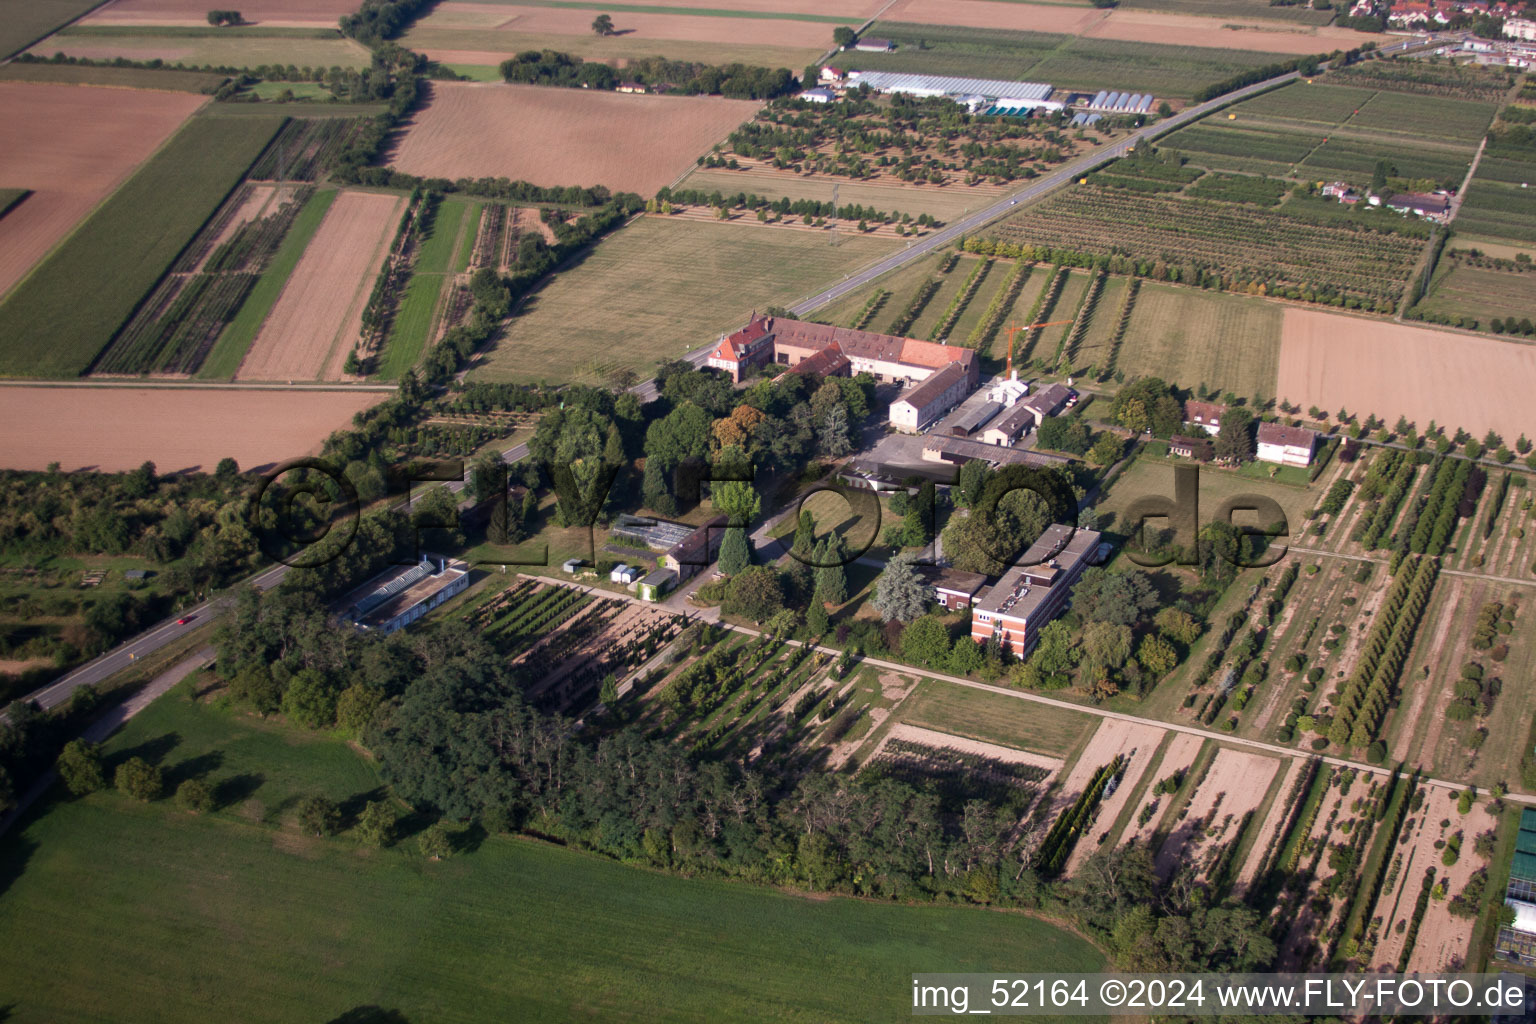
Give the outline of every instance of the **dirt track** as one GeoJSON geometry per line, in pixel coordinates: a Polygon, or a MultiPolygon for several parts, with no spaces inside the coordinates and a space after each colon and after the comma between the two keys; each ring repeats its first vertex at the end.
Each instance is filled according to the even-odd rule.
{"type": "Polygon", "coordinates": [[[1377,414],[1392,423],[1400,414],[1422,427],[1432,420],[1451,429],[1460,427],[1479,437],[1491,428],[1510,438],[1530,430],[1530,400],[1536,392],[1536,346],[1358,317],[1289,308],[1284,313],[1277,397],[1305,408],[1315,405],[1335,411],[1342,407],[1354,414],[1377,414]]]}
{"type": "Polygon", "coordinates": [[[0,82],[0,188],[28,188],[34,192],[0,221],[0,295],[4,294],[142,162],[152,154],[208,98],[184,93],[34,83],[0,82]]]}
{"type": "Polygon", "coordinates": [[[405,205],[398,196],[344,191],[333,203],[255,339],[235,378],[242,380],[341,380],[346,357],[359,338],[361,315],[405,205]]]}
{"type": "Polygon", "coordinates": [[[505,177],[547,186],[598,185],[649,196],[675,179],[713,144],[750,117],[762,105],[756,102],[709,97],[633,95],[575,89],[493,84],[432,83],[430,101],[415,114],[390,163],[403,171],[431,177],[505,177]]]}
{"type": "Polygon", "coordinates": [[[222,457],[234,457],[243,469],[253,469],[314,452],[329,433],[350,425],[353,414],[388,397],[378,392],[182,389],[6,387],[0,390],[0,467],[41,471],[55,461],[66,471],[90,467],[111,472],[130,470],[151,459],[161,472],[201,469],[210,472],[222,457]]]}

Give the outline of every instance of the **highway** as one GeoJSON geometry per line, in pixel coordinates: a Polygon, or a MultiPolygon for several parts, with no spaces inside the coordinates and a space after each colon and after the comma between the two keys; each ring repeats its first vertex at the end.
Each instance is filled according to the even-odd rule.
{"type": "MultiPolygon", "coordinates": [[[[877,278],[950,243],[1008,213],[1013,208],[1066,185],[1094,167],[1128,152],[1132,147],[1151,140],[1232,103],[1297,79],[1298,73],[1292,72],[1233,91],[1137,130],[1109,146],[1079,158],[1005,196],[989,206],[852,273],[842,281],[789,307],[799,317],[866,285],[877,278]]],[[[223,593],[167,619],[26,697],[46,710],[63,702],[80,686],[95,685],[233,606],[234,594],[240,587],[251,586],[264,590],[277,586],[289,568],[280,564],[252,576],[223,593]]],[[[639,382],[631,388],[645,403],[657,397],[655,378],[639,382]]],[[[696,366],[703,365],[713,347],[713,341],[686,354],[684,358],[696,366]]],[[[510,465],[527,456],[529,449],[525,442],[503,451],[503,459],[510,465]]],[[[1424,40],[1406,39],[1379,50],[1388,54],[1424,44],[1424,40]]],[[[461,493],[467,482],[463,480],[446,484],[452,493],[461,493]]],[[[406,511],[422,491],[396,506],[406,511]]]]}

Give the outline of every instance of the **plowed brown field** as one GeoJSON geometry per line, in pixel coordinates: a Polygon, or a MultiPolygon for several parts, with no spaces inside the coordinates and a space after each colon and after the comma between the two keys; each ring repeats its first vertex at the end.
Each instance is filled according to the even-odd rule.
{"type": "Polygon", "coordinates": [[[1289,308],[1285,310],[1276,396],[1304,408],[1314,405],[1334,411],[1342,407],[1355,414],[1375,414],[1391,422],[1403,415],[1423,428],[1431,420],[1452,429],[1460,427],[1479,437],[1491,428],[1510,438],[1530,430],[1530,396],[1536,393],[1536,346],[1358,317],[1289,308]]]}
{"type": "Polygon", "coordinates": [[[359,339],[362,313],[405,205],[398,196],[346,191],[335,200],[293,272],[235,376],[241,380],[340,380],[347,355],[359,339]]]}
{"type": "Polygon", "coordinates": [[[34,192],[0,221],[0,296],[9,290],[141,162],[153,153],[207,98],[193,94],[20,82],[0,82],[0,188],[28,188],[34,192]]]}
{"type": "Polygon", "coordinates": [[[712,97],[632,95],[576,89],[492,84],[432,83],[430,101],[412,117],[413,123],[399,143],[391,163],[402,171],[430,177],[505,177],[544,186],[597,185],[649,195],[674,180],[714,143],[752,116],[761,103],[712,97]]]}
{"type": "Polygon", "coordinates": [[[234,457],[242,469],[255,469],[314,452],[329,433],[348,426],[353,415],[388,396],[381,392],[85,387],[6,387],[0,390],[0,467],[41,471],[55,461],[66,471],[89,467],[112,472],[130,470],[151,459],[162,473],[198,469],[211,472],[221,458],[234,457]]]}

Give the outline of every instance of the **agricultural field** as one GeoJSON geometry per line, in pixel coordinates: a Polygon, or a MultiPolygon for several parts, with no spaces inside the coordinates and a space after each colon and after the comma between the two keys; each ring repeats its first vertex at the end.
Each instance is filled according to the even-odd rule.
{"type": "Polygon", "coordinates": [[[1230,291],[1263,285],[1272,290],[1281,287],[1301,298],[1313,295],[1371,308],[1394,310],[1406,282],[1423,251],[1423,243],[1394,233],[1316,224],[1286,214],[1284,207],[1268,210],[1246,205],[1165,195],[1147,195],[1100,185],[1074,185],[1006,218],[988,231],[993,241],[1037,249],[1056,248],[1157,264],[1169,278],[1189,283],[1215,274],[1230,291]]]}
{"type": "Polygon", "coordinates": [[[1474,262],[1448,255],[1442,257],[1428,291],[1415,308],[1430,317],[1467,318],[1476,321],[1479,327],[1486,329],[1492,319],[1515,321],[1530,317],[1536,306],[1536,282],[1530,274],[1488,265],[1478,266],[1474,262]]]}
{"type": "Polygon", "coordinates": [[[212,95],[225,80],[227,76],[211,73],[163,69],[157,70],[135,68],[99,67],[91,65],[11,62],[0,66],[0,82],[35,82],[66,85],[89,85],[175,91],[212,95]]]}
{"type": "Polygon", "coordinates": [[[6,111],[0,118],[0,188],[30,190],[26,203],[0,222],[0,297],[6,293],[88,213],[207,101],[202,97],[49,84],[0,82],[0,102],[6,111]]]}
{"type": "Polygon", "coordinates": [[[925,213],[945,223],[997,200],[1001,190],[986,184],[971,186],[948,184],[938,187],[891,181],[863,181],[820,175],[806,176],[778,171],[768,164],[743,162],[738,170],[700,168],[688,174],[677,186],[677,190],[694,190],[731,196],[742,192],[774,199],[809,200],[831,203],[836,190],[836,204],[865,206],[885,212],[906,213],[915,218],[925,213]]]}
{"type": "Polygon", "coordinates": [[[678,97],[622,94],[566,88],[433,82],[431,99],[413,116],[412,126],[399,141],[390,163],[404,172],[431,177],[505,177],[548,186],[597,185],[649,195],[678,178],[707,147],[753,114],[758,103],[714,97],[678,97]]]}
{"type": "Polygon", "coordinates": [[[1260,298],[1208,292],[1150,282],[1142,282],[1121,343],[1116,367],[1127,374],[1159,376],[1188,389],[1202,385],[1248,397],[1275,397],[1284,307],[1260,298]]]}
{"type": "Polygon", "coordinates": [[[110,1014],[115,1020],[202,1021],[213,1012],[244,1020],[330,1019],[358,1006],[383,1006],[413,1020],[494,1012],[536,1021],[661,1005],[678,1021],[758,1014],[762,1006],[802,1007],[824,1020],[850,1020],[848,1006],[899,1013],[905,990],[872,996],[870,979],[908,974],[936,961],[975,971],[1004,969],[1021,941],[1029,943],[1043,969],[1097,970],[1104,956],[1084,940],[1030,917],[975,909],[889,906],[847,899],[806,899],[742,884],[673,877],[530,841],[490,836],[443,863],[426,861],[411,840],[375,852],[348,838],[321,840],[304,834],[291,811],[299,797],[319,792],[350,808],[380,790],[376,771],[340,738],[297,735],[289,728],[193,701],[185,685],[137,716],[107,747],[108,766],[134,753],[158,762],[173,780],[203,775],[217,794],[218,810],[189,817],[165,801],[143,807],[112,791],[49,806],[4,840],[8,944],[21,951],[0,969],[0,985],[19,993],[11,1012],[17,1022],[110,1014]],[[237,921],[251,952],[235,958],[215,954],[230,921],[237,921]],[[106,843],[118,856],[83,880],[78,859],[106,843]],[[721,943],[718,922],[752,921],[752,943],[721,943]],[[602,926],[593,928],[588,895],[605,892],[602,926]],[[522,951],[510,975],[501,952],[512,944],[522,951]],[[573,974],[573,935],[586,944],[573,974]],[[112,953],[128,946],[146,952],[128,960],[112,953]],[[701,983],[700,977],[730,978],[730,985],[701,983]],[[288,979],[274,996],[271,977],[288,979]]]}
{"type": "Polygon", "coordinates": [[[406,204],[398,195],[343,191],[331,205],[235,374],[238,380],[341,380],[346,355],[353,350],[361,329],[363,308],[406,204]]]}
{"type": "MultiPolygon", "coordinates": [[[[84,26],[185,26],[208,29],[205,0],[113,0],[94,11],[79,23],[84,26]]],[[[270,28],[336,28],[340,17],[359,8],[355,0],[242,0],[240,11],[244,24],[270,28]]]]}
{"type": "Polygon", "coordinates": [[[107,61],[119,58],[145,62],[160,60],[169,65],[251,67],[274,65],[362,68],[370,63],[369,51],[360,44],[335,32],[318,39],[313,31],[252,29],[211,31],[204,20],[203,30],[192,32],[168,27],[159,31],[151,28],[131,29],[127,27],[68,30],[48,37],[26,52],[47,59],[61,53],[68,57],[107,61]]]}
{"type": "Polygon", "coordinates": [[[40,470],[57,461],[63,470],[91,469],[123,473],[151,460],[165,473],[192,471],[211,472],[222,457],[234,457],[244,471],[270,466],[286,459],[314,453],[329,434],[350,425],[354,414],[388,397],[381,392],[357,391],[98,387],[5,387],[0,405],[0,435],[4,435],[7,468],[40,470]]]}
{"type": "MultiPolygon", "coordinates": [[[[0,346],[0,373],[21,376],[75,376],[86,369],[203,224],[221,204],[282,124],[282,118],[229,118],[207,115],[192,119],[0,303],[0,335],[10,343],[0,346]],[[26,350],[30,339],[49,338],[47,354],[26,350]],[[77,285],[84,279],[99,283],[83,294],[77,285]]],[[[48,209],[35,195],[0,225],[0,237],[18,229],[34,202],[39,212],[48,209]]],[[[147,95],[183,103],[196,101],[185,95],[103,90],[113,96],[135,98],[147,95]]],[[[49,88],[37,86],[12,86],[25,89],[49,88]]]]}
{"type": "Polygon", "coordinates": [[[614,62],[659,55],[674,60],[719,64],[738,63],[800,70],[832,45],[832,29],[838,25],[856,26],[875,13],[880,5],[869,0],[846,0],[831,4],[720,4],[712,2],[654,5],[619,4],[464,2],[440,3],[410,27],[401,42],[442,62],[492,68],[518,51],[550,49],[592,60],[614,62]],[[597,14],[608,13],[614,20],[616,34],[597,37],[590,28],[597,14]]]}
{"type": "Polygon", "coordinates": [[[684,352],[744,323],[751,310],[795,301],[847,267],[858,266],[891,250],[891,240],[845,237],[835,249],[823,235],[700,222],[677,222],[646,216],[606,238],[575,267],[561,273],[528,298],[471,376],[477,380],[530,382],[564,380],[620,363],[630,365],[642,373],[661,359],[680,357],[684,352]]]}
{"type": "Polygon", "coordinates": [[[1530,244],[1536,243],[1536,198],[1521,186],[1486,179],[1479,173],[1467,191],[1455,220],[1457,229],[1502,240],[1530,244]]]}
{"type": "MultiPolygon", "coordinates": [[[[1050,82],[1058,88],[1093,92],[1102,89],[1152,92],[1160,98],[1187,98],[1204,86],[1277,61],[1276,53],[1250,49],[1143,42],[1148,33],[1138,26],[1124,33],[1134,38],[1089,38],[1060,33],[998,28],[940,26],[895,20],[876,22],[868,32],[898,43],[894,53],[842,53],[838,65],[848,70],[883,70],[1050,82]]],[[[1075,15],[1078,9],[1010,3],[996,5],[1032,18],[1037,12],[1071,11],[1075,15]]],[[[1308,52],[1331,46],[1308,46],[1308,52]]]]}
{"type": "Polygon", "coordinates": [[[0,4],[0,59],[8,58],[65,24],[79,17],[99,4],[102,0],[3,0],[0,4]]]}
{"type": "Polygon", "coordinates": [[[1415,422],[1459,426],[1479,436],[1491,428],[1513,438],[1529,428],[1528,398],[1536,384],[1536,346],[1303,309],[1285,309],[1276,396],[1304,408],[1312,406],[1381,416],[1392,423],[1400,414],[1415,422]]]}
{"type": "Polygon", "coordinates": [[[454,290],[450,286],[454,279],[455,261],[466,240],[473,244],[478,217],[471,222],[470,213],[478,213],[480,206],[460,199],[447,199],[438,206],[429,235],[422,243],[407,287],[378,364],[378,375],[385,379],[397,379],[417,362],[428,344],[437,336],[445,305],[454,290]]]}
{"type": "Polygon", "coordinates": [[[901,0],[884,13],[889,20],[937,25],[1026,30],[1108,40],[1128,40],[1180,46],[1255,50],[1278,54],[1308,54],[1355,46],[1369,37],[1347,29],[1323,28],[1332,14],[1303,7],[1281,7],[1257,5],[1239,0],[1191,0],[1187,11],[1175,0],[1166,4],[1128,3],[1113,9],[1090,9],[1086,3],[1025,2],[986,0],[901,0]],[[1294,23],[1290,28],[1278,23],[1283,20],[1294,23]]]}

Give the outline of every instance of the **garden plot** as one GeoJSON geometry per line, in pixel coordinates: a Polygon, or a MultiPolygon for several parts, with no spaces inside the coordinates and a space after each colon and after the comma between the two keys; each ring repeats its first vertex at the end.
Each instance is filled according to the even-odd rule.
{"type": "MultiPolygon", "coordinates": [[[[1293,896],[1295,903],[1288,908],[1282,905],[1281,913],[1290,912],[1290,924],[1279,946],[1278,970],[1297,970],[1309,964],[1316,933],[1334,915],[1334,900],[1319,887],[1321,873],[1327,869],[1326,858],[1328,845],[1341,812],[1348,818],[1344,805],[1345,795],[1335,776],[1329,783],[1306,835],[1301,839],[1292,870],[1307,882],[1307,889],[1293,896]]],[[[1326,774],[1334,771],[1325,766],[1319,770],[1326,774]]]]}
{"type": "Polygon", "coordinates": [[[1102,799],[1096,812],[1093,828],[1080,837],[1066,863],[1064,874],[1070,876],[1110,839],[1114,824],[1139,784],[1166,732],[1162,730],[1147,730],[1147,740],[1137,738],[1135,747],[1125,751],[1128,761],[1113,792],[1102,799]]]}
{"type": "Polygon", "coordinates": [[[1057,792],[1052,814],[1059,814],[1086,789],[1098,770],[1120,756],[1126,757],[1133,766],[1139,762],[1143,765],[1150,759],[1160,743],[1165,730],[1151,724],[1117,719],[1105,719],[1098,727],[1064,779],[1057,792]]]}
{"type": "MultiPolygon", "coordinates": [[[[1276,758],[1223,747],[1216,755],[1184,813],[1183,820],[1176,825],[1156,855],[1156,871],[1165,880],[1172,876],[1180,863],[1201,853],[1211,828],[1219,822],[1230,821],[1235,827],[1247,813],[1258,809],[1280,764],[1276,758]]],[[[1236,842],[1236,834],[1226,838],[1236,842]]]]}
{"type": "Polygon", "coordinates": [[[1163,809],[1161,805],[1162,797],[1155,792],[1155,784],[1163,779],[1176,774],[1186,776],[1206,741],[1204,737],[1192,733],[1176,732],[1172,737],[1157,770],[1157,777],[1153,780],[1139,811],[1137,821],[1128,826],[1120,840],[1120,846],[1135,843],[1149,843],[1155,835],[1163,809]]]}
{"type": "Polygon", "coordinates": [[[237,380],[341,380],[344,361],[359,335],[363,308],[405,203],[399,196],[345,191],[334,201],[237,372],[237,380]]]}
{"type": "Polygon", "coordinates": [[[1431,972],[1455,969],[1455,965],[1465,961],[1476,922],[1475,917],[1459,917],[1450,913],[1450,898],[1460,893],[1474,873],[1486,864],[1472,849],[1477,834],[1494,828],[1497,822],[1481,802],[1475,802],[1468,815],[1458,814],[1456,791],[1436,785],[1424,785],[1425,800],[1418,811],[1409,811],[1414,826],[1408,841],[1396,849],[1405,856],[1394,893],[1383,893],[1374,914],[1382,917],[1381,939],[1373,953],[1373,964],[1397,970],[1410,937],[1413,945],[1408,952],[1407,971],[1431,972]],[[1443,898],[1430,897],[1415,932],[1414,919],[1424,876],[1433,867],[1436,887],[1444,882],[1443,898]],[[1443,862],[1444,851],[1435,846],[1458,833],[1462,834],[1461,849],[1455,864],[1448,867],[1443,862]]]}
{"type": "Polygon", "coordinates": [[[1276,839],[1277,835],[1294,809],[1284,798],[1291,792],[1298,778],[1310,763],[1302,757],[1289,758],[1278,791],[1279,797],[1272,802],[1246,858],[1240,868],[1236,883],[1239,891],[1246,891],[1252,884],[1264,853],[1276,839]]]}

